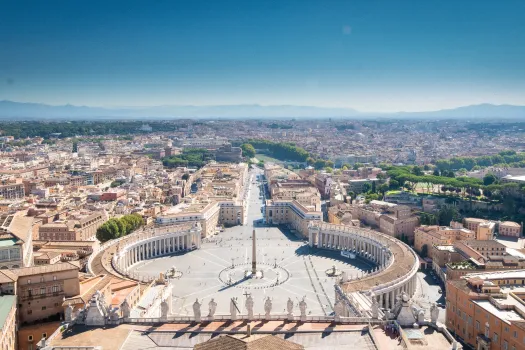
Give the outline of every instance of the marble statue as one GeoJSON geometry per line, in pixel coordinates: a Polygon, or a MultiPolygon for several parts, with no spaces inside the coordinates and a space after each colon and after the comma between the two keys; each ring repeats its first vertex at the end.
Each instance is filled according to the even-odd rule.
{"type": "Polygon", "coordinates": [[[300,316],[300,320],[304,322],[305,320],[306,322],[306,311],[307,305],[304,299],[304,298],[299,302],[300,316]]]}
{"type": "Polygon", "coordinates": [[[116,307],[109,310],[109,317],[110,321],[114,322],[118,322],[119,318],[119,316],[118,312],[119,308],[117,307],[116,307]]]}
{"type": "Polygon", "coordinates": [[[436,324],[438,319],[440,310],[439,309],[436,304],[437,303],[433,303],[431,306],[430,310],[431,320],[432,323],[436,324]]]}
{"type": "Polygon", "coordinates": [[[345,307],[343,302],[340,298],[335,304],[334,307],[334,311],[336,320],[338,320],[342,315],[343,317],[344,313],[345,307]]]}
{"type": "Polygon", "coordinates": [[[209,312],[208,317],[212,320],[216,311],[217,304],[214,300],[213,298],[212,298],[209,303],[209,312]]]}
{"type": "Polygon", "coordinates": [[[423,323],[424,321],[425,316],[425,312],[422,308],[421,311],[420,309],[417,315],[417,319],[418,323],[423,323]]]}
{"type": "Polygon", "coordinates": [[[348,281],[348,273],[345,271],[342,272],[341,282],[344,283],[348,281]]]}
{"type": "Polygon", "coordinates": [[[200,322],[201,320],[201,305],[198,300],[197,298],[193,305],[194,319],[196,322],[200,322]]]}
{"type": "Polygon", "coordinates": [[[248,319],[251,320],[253,319],[253,311],[254,303],[253,299],[251,295],[250,294],[246,300],[245,305],[248,312],[248,319]]]}
{"type": "Polygon", "coordinates": [[[294,304],[290,297],[287,302],[287,310],[288,314],[287,315],[288,319],[293,319],[293,310],[294,304]]]}
{"type": "Polygon", "coordinates": [[[72,305],[68,305],[65,310],[65,321],[68,322],[72,322],[73,320],[73,307],[72,305]]]}
{"type": "Polygon", "coordinates": [[[123,303],[121,305],[122,317],[125,318],[129,318],[130,316],[130,306],[126,298],[123,303]]]}
{"type": "Polygon", "coordinates": [[[165,298],[161,303],[160,305],[161,317],[163,319],[167,319],[168,314],[169,310],[169,305],[165,298]]]}
{"type": "Polygon", "coordinates": [[[390,309],[386,309],[385,312],[385,319],[388,320],[392,319],[393,317],[392,313],[391,313],[390,309]]]}
{"type": "Polygon", "coordinates": [[[377,299],[377,298],[373,292],[371,296],[372,300],[371,310],[372,318],[374,319],[378,319],[379,317],[379,305],[377,299]]]}
{"type": "Polygon", "coordinates": [[[272,303],[270,298],[268,296],[267,298],[264,305],[265,314],[265,318],[268,319],[270,318],[270,314],[272,307],[272,303]]]}
{"type": "Polygon", "coordinates": [[[237,307],[234,298],[232,298],[230,302],[230,308],[231,318],[230,318],[232,321],[237,320],[237,307]]]}

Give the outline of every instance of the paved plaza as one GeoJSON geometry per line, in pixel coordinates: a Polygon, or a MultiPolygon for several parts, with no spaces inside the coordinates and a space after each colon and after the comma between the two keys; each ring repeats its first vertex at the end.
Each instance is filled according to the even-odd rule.
{"type": "Polygon", "coordinates": [[[331,269],[335,265],[337,269],[347,272],[348,276],[354,278],[375,267],[364,260],[343,258],[338,251],[321,250],[309,247],[306,241],[298,238],[285,228],[260,226],[254,223],[262,219],[262,202],[259,185],[254,180],[247,189],[246,194],[248,202],[247,225],[228,228],[223,232],[204,240],[200,249],[179,254],[157,258],[139,263],[134,269],[144,275],[156,276],[174,266],[183,273],[181,278],[170,281],[173,286],[172,315],[193,316],[192,305],[197,298],[202,305],[202,316],[208,315],[208,303],[213,299],[217,304],[216,315],[229,315],[231,297],[235,299],[241,314],[246,314],[245,301],[250,293],[255,303],[254,314],[264,314],[264,301],[269,296],[272,301],[272,314],[286,314],[286,304],[289,297],[295,302],[294,313],[299,314],[298,302],[304,298],[307,304],[307,315],[332,315],[335,295],[334,288],[335,278],[327,276],[326,271],[331,269]],[[258,278],[245,278],[245,271],[251,271],[252,253],[252,233],[255,228],[256,234],[256,246],[258,278]]]}

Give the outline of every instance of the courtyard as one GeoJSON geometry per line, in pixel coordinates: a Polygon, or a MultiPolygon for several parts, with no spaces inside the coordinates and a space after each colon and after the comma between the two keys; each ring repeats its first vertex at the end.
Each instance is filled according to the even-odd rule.
{"type": "Polygon", "coordinates": [[[241,314],[246,314],[245,301],[250,294],[254,302],[254,314],[264,314],[264,301],[269,297],[272,302],[272,314],[285,314],[287,302],[289,298],[294,302],[294,314],[299,315],[298,302],[304,299],[307,304],[307,314],[324,316],[333,314],[333,307],[335,296],[334,285],[338,277],[330,277],[326,274],[335,266],[338,270],[346,272],[349,277],[356,278],[375,266],[365,260],[344,258],[338,251],[323,250],[309,247],[306,241],[298,237],[284,227],[267,227],[258,225],[254,227],[254,223],[262,219],[262,202],[259,183],[255,181],[255,171],[251,171],[254,181],[248,181],[249,187],[246,192],[247,206],[247,221],[245,225],[227,228],[218,234],[204,239],[200,249],[144,261],[132,268],[142,275],[157,276],[173,267],[182,273],[180,278],[169,280],[173,287],[173,295],[171,314],[175,316],[193,316],[192,304],[197,300],[202,304],[203,317],[207,315],[208,303],[213,299],[216,304],[216,315],[226,315],[230,314],[230,299],[234,299],[241,314]],[[256,234],[257,278],[245,278],[251,269],[252,257],[252,233],[254,229],[256,234]]]}

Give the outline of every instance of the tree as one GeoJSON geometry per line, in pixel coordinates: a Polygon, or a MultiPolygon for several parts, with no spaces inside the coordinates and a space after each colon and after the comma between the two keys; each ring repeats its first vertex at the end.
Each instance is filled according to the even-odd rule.
{"type": "Polygon", "coordinates": [[[422,171],[421,167],[417,166],[414,166],[412,169],[412,173],[417,176],[421,176],[423,175],[423,171],[422,171]]]}
{"type": "Polygon", "coordinates": [[[73,142],[72,153],[77,153],[78,151],[78,142],[74,141],[76,142],[73,142]]]}
{"type": "Polygon", "coordinates": [[[371,190],[372,186],[371,184],[367,182],[368,183],[364,183],[362,189],[363,189],[363,193],[367,193],[371,190]]]}
{"type": "Polygon", "coordinates": [[[353,167],[354,170],[358,170],[359,168],[363,166],[363,164],[361,163],[355,163],[353,167]]]}
{"type": "Polygon", "coordinates": [[[317,159],[314,164],[314,167],[319,170],[324,168],[325,166],[326,168],[326,164],[325,160],[321,159],[317,159]]]}
{"type": "Polygon", "coordinates": [[[328,166],[326,168],[325,166],[325,171],[328,173],[333,173],[333,168],[328,166]]]}
{"type": "Polygon", "coordinates": [[[333,168],[334,166],[334,162],[329,160],[327,160],[325,164],[326,168],[327,167],[333,168]]]}
{"type": "Polygon", "coordinates": [[[431,170],[431,166],[429,164],[425,164],[423,168],[426,172],[427,171],[431,170]]]}
{"type": "Polygon", "coordinates": [[[398,189],[400,186],[400,184],[398,180],[392,179],[389,182],[389,188],[392,189],[398,189]]]}
{"type": "Polygon", "coordinates": [[[243,155],[249,158],[251,158],[255,157],[256,152],[254,146],[248,143],[245,143],[241,145],[241,147],[243,155]]]}
{"type": "Polygon", "coordinates": [[[182,180],[188,180],[190,176],[190,174],[188,173],[184,173],[182,176],[182,180]]]}
{"type": "Polygon", "coordinates": [[[383,197],[386,192],[387,192],[389,188],[388,184],[384,183],[380,185],[378,189],[383,195],[383,197]]]}
{"type": "Polygon", "coordinates": [[[438,168],[436,168],[435,170],[434,168],[433,175],[434,176],[440,176],[440,172],[438,168]]]}
{"type": "Polygon", "coordinates": [[[376,181],[372,181],[371,190],[372,193],[376,193],[376,181]]]}
{"type": "Polygon", "coordinates": [[[487,186],[494,184],[497,180],[496,176],[490,172],[483,177],[483,183],[486,187],[487,186]]]}
{"type": "Polygon", "coordinates": [[[315,163],[315,159],[311,157],[309,157],[306,159],[306,163],[309,165],[313,165],[315,163]]]}
{"type": "Polygon", "coordinates": [[[348,170],[349,169],[349,165],[345,163],[344,165],[343,163],[342,170],[345,171],[343,170],[348,170]]]}
{"type": "Polygon", "coordinates": [[[460,217],[459,212],[458,212],[456,207],[451,205],[444,205],[439,209],[437,217],[438,221],[438,224],[442,226],[447,226],[449,225],[451,221],[460,221],[460,217]]]}

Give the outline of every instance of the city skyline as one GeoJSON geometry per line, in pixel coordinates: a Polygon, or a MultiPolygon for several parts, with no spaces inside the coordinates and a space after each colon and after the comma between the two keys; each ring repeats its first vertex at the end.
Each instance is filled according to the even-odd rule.
{"type": "Polygon", "coordinates": [[[340,1],[324,3],[312,1],[268,3],[222,2],[138,1],[118,2],[90,2],[89,6],[78,2],[56,1],[52,7],[32,1],[7,3],[0,17],[0,40],[7,54],[0,59],[0,99],[56,105],[68,104],[107,107],[174,105],[291,105],[354,109],[365,112],[431,111],[485,103],[525,105],[525,70],[521,62],[525,61],[525,4],[519,1],[508,1],[502,4],[491,1],[471,1],[429,4],[412,1],[397,3],[381,1],[358,4],[340,1]]]}

